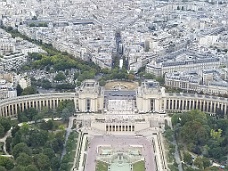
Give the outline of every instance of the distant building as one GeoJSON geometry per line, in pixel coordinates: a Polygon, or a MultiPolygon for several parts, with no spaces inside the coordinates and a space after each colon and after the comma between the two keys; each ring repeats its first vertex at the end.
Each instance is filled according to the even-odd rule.
{"type": "Polygon", "coordinates": [[[225,77],[225,73],[219,72],[219,70],[205,70],[198,72],[194,71],[184,72],[178,72],[166,73],[165,76],[165,85],[169,87],[174,88],[181,89],[187,91],[194,91],[200,93],[200,92],[206,94],[212,94],[221,95],[228,94],[228,82],[227,82],[223,80],[225,77]]]}
{"type": "Polygon", "coordinates": [[[0,99],[12,98],[17,96],[17,94],[16,89],[12,88],[12,84],[8,83],[6,80],[2,79],[0,79],[0,99]]]}
{"type": "Polygon", "coordinates": [[[220,58],[216,57],[208,56],[206,54],[203,56],[198,54],[194,54],[186,52],[180,52],[180,54],[170,54],[155,60],[153,60],[148,64],[146,66],[146,72],[154,74],[156,76],[163,76],[163,74],[177,71],[186,72],[190,71],[193,69],[197,71],[207,69],[218,69],[220,65],[220,58]]]}

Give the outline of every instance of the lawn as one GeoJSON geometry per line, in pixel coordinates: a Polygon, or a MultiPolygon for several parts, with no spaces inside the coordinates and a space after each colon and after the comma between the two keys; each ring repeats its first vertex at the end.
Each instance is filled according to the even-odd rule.
{"type": "Polygon", "coordinates": [[[145,162],[144,161],[140,161],[133,164],[133,171],[145,171],[145,162]]]}
{"type": "Polygon", "coordinates": [[[96,165],[96,171],[108,171],[108,164],[104,162],[100,161],[98,161],[96,165]]]}

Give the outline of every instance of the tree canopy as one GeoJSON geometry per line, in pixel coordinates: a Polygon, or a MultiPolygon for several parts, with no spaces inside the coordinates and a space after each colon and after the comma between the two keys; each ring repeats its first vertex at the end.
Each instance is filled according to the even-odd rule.
{"type": "MultiPolygon", "coordinates": [[[[209,116],[202,112],[197,110],[187,112],[180,114],[174,114],[172,117],[172,122],[174,129],[174,131],[178,141],[188,147],[188,150],[202,156],[213,158],[216,160],[221,162],[226,160],[226,156],[228,153],[228,119],[218,118],[209,116]]],[[[201,165],[205,165],[201,159],[198,159],[197,163],[201,168],[201,165]]]]}
{"type": "Polygon", "coordinates": [[[58,170],[60,166],[60,156],[63,149],[65,131],[59,129],[59,124],[56,128],[55,123],[49,122],[47,123],[52,123],[50,129],[41,129],[43,125],[42,123],[38,123],[34,125],[23,124],[21,127],[17,127],[13,128],[12,133],[12,137],[7,140],[8,152],[14,156],[14,159],[6,158],[0,158],[0,165],[4,169],[11,171],[43,171],[58,170]],[[58,130],[57,132],[48,130],[58,130]]]}

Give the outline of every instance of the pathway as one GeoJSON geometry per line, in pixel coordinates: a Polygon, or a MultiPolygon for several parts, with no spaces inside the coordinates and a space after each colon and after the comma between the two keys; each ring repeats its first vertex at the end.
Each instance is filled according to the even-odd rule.
{"type": "Polygon", "coordinates": [[[63,157],[66,153],[66,147],[65,149],[67,141],[69,136],[72,131],[73,122],[75,118],[76,117],[71,116],[70,118],[69,116],[69,121],[68,126],[66,130],[66,134],[65,138],[64,147],[63,151],[61,155],[61,160],[63,157]]]}
{"type": "Polygon", "coordinates": [[[12,126],[9,131],[7,131],[4,137],[0,139],[0,143],[1,141],[4,145],[3,146],[3,150],[6,156],[7,155],[12,156],[10,155],[9,154],[6,150],[6,141],[7,137],[11,136],[12,126]]]}

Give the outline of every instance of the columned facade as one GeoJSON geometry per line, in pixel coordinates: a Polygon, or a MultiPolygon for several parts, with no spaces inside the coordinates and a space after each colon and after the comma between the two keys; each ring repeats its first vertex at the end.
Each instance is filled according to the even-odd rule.
{"type": "MultiPolygon", "coordinates": [[[[151,81],[145,81],[136,91],[136,108],[138,113],[152,113],[179,112],[191,110],[196,109],[213,114],[215,113],[224,114],[226,118],[228,115],[228,99],[220,97],[204,95],[194,94],[187,94],[181,93],[177,94],[173,93],[165,93],[165,89],[159,86],[157,82],[151,81]]],[[[31,95],[25,96],[21,96],[14,98],[0,100],[0,116],[5,117],[16,117],[19,112],[32,107],[40,110],[44,107],[52,108],[56,108],[62,100],[70,100],[74,101],[75,107],[76,112],[97,113],[103,113],[105,104],[104,89],[98,85],[97,81],[91,80],[86,80],[82,85],[75,93],[62,93],[40,94],[31,95]]],[[[108,131],[114,131],[118,130],[125,131],[130,129],[129,125],[108,125],[105,129],[108,131]],[[110,126],[113,128],[110,130],[110,126]]],[[[133,125],[131,125],[131,130],[133,129],[133,125]]]]}
{"type": "Polygon", "coordinates": [[[192,94],[172,94],[174,95],[170,95],[166,102],[166,111],[169,112],[178,112],[192,110],[197,109],[205,112],[212,113],[219,113],[219,112],[223,114],[228,115],[228,99],[219,97],[208,96],[204,95],[192,94]]]}
{"type": "Polygon", "coordinates": [[[75,93],[53,93],[51,94],[40,94],[24,96],[20,96],[15,98],[1,100],[0,103],[0,116],[7,117],[16,117],[19,111],[23,111],[26,109],[30,108],[34,108],[40,110],[44,107],[52,108],[52,109],[57,107],[60,101],[69,100],[74,100],[75,96],[75,93]]]}
{"type": "Polygon", "coordinates": [[[105,131],[108,132],[134,132],[135,130],[135,125],[133,124],[106,124],[106,128],[105,131]]]}

